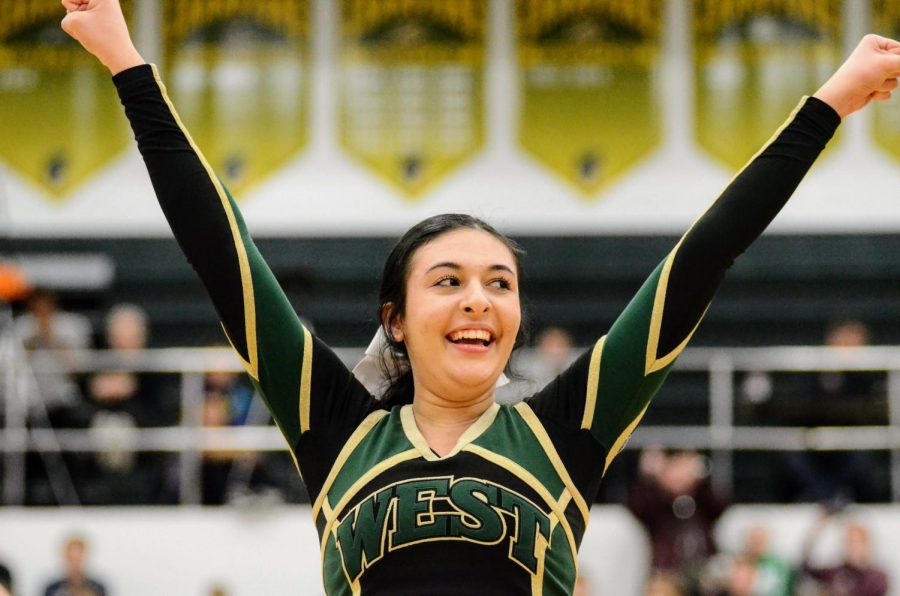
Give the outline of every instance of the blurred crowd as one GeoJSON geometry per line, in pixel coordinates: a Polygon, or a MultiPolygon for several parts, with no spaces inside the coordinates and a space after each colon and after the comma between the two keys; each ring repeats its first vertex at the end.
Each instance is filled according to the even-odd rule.
{"type": "Polygon", "coordinates": [[[753,526],[747,529],[740,550],[724,551],[718,547],[714,532],[717,523],[729,505],[727,498],[715,490],[710,480],[708,460],[699,453],[690,450],[669,452],[648,448],[641,454],[638,476],[628,494],[627,507],[647,532],[651,547],[650,573],[644,596],[790,596],[882,596],[888,593],[888,579],[874,552],[868,529],[851,515],[823,505],[819,517],[808,531],[800,560],[791,561],[771,546],[771,529],[764,526],[753,526]],[[825,565],[818,563],[817,550],[823,530],[830,524],[837,524],[844,532],[842,553],[838,561],[825,565]]]}
{"type": "MultiPolygon", "coordinates": [[[[95,575],[95,569],[89,563],[90,546],[87,539],[82,534],[72,534],[65,539],[61,551],[61,558],[57,574],[48,578],[41,592],[45,596],[108,596],[112,594],[99,575],[95,575]]],[[[0,596],[17,596],[13,575],[9,568],[0,561],[0,596]]],[[[227,589],[213,582],[206,594],[210,596],[228,596],[227,589]]]]}
{"type": "MultiPolygon", "coordinates": [[[[56,450],[27,453],[25,503],[33,505],[64,504],[101,505],[175,504],[180,500],[179,454],[138,450],[136,429],[173,427],[183,423],[181,379],[177,374],[134,371],[129,365],[137,363],[142,351],[148,347],[150,324],[146,311],[134,304],[115,304],[107,311],[98,334],[85,316],[63,310],[53,292],[38,289],[28,294],[11,327],[31,366],[16,378],[28,404],[27,417],[29,428],[84,429],[111,440],[114,447],[97,452],[63,452],[56,450]],[[84,374],[72,373],[74,360],[79,350],[91,348],[106,349],[120,367],[84,374]],[[68,478],[74,495],[53,480],[61,474],[68,478]]],[[[264,455],[240,451],[209,450],[201,453],[201,504],[215,505],[255,497],[279,501],[304,499],[287,453],[264,455]]],[[[212,427],[271,424],[270,417],[258,399],[254,399],[255,389],[245,374],[231,371],[227,362],[203,374],[201,406],[196,424],[212,427]]]]}

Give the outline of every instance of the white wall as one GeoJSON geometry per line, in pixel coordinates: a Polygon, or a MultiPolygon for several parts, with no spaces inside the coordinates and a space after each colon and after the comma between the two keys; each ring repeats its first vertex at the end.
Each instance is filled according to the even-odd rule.
{"type": "MultiPolygon", "coordinates": [[[[39,596],[46,581],[59,569],[61,544],[71,532],[85,535],[91,543],[90,562],[95,574],[106,582],[113,596],[205,596],[214,582],[226,586],[230,596],[322,595],[319,549],[308,506],[259,510],[203,508],[166,509],[158,508],[63,509],[0,509],[0,559],[14,570],[18,596],[39,596]]],[[[580,549],[581,572],[590,578],[595,594],[638,595],[648,557],[645,535],[628,513],[618,506],[594,507],[591,524],[580,549]]],[[[817,516],[815,508],[804,506],[741,506],[730,509],[720,524],[718,536],[724,549],[737,549],[746,527],[761,523],[773,529],[773,550],[796,562],[805,536],[817,516]]],[[[869,526],[879,560],[891,574],[892,594],[900,594],[900,507],[882,506],[855,509],[855,516],[869,526]]],[[[828,531],[817,554],[823,562],[839,553],[840,533],[837,526],[828,531]]]]}

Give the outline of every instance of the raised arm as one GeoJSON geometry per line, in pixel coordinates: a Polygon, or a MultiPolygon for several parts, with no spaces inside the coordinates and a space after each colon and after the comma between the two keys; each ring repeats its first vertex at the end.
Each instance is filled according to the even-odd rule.
{"type": "Polygon", "coordinates": [[[227,337],[260,391],[299,462],[312,493],[318,476],[328,472],[330,454],[321,452],[314,433],[301,442],[310,430],[320,430],[320,436],[340,438],[340,429],[353,429],[371,409],[371,399],[330,350],[303,327],[273,275],[250,238],[236,204],[226,187],[221,183],[179,119],[154,66],[146,65],[131,42],[118,0],[62,0],[68,12],[62,27],[110,69],[151,179],[158,200],[180,246],[206,288],[219,315],[227,337]]]}
{"type": "Polygon", "coordinates": [[[804,98],[771,140],[757,153],[699,219],[690,228],[650,276],[605,336],[564,374],[530,401],[537,414],[562,421],[565,427],[589,432],[605,452],[603,461],[592,464],[603,472],[627,441],[674,362],[696,330],[729,266],[762,232],[782,208],[835,131],[842,117],[865,106],[869,101],[888,99],[900,73],[900,43],[872,35],[865,37],[845,63],[812,98],[804,98]]]}

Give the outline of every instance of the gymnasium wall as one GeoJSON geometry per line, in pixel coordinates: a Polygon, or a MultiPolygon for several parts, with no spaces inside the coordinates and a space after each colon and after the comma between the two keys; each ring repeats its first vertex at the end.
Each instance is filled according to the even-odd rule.
{"type": "MultiPolygon", "coordinates": [[[[830,321],[854,316],[870,323],[875,344],[900,344],[900,323],[895,314],[900,298],[900,236],[881,234],[807,235],[764,235],[734,264],[691,345],[742,345],[819,344],[830,321]]],[[[148,310],[153,330],[151,344],[158,347],[204,345],[224,342],[214,310],[173,239],[18,238],[14,246],[27,263],[54,261],[54,256],[69,255],[104,264],[108,277],[91,286],[91,275],[72,276],[73,266],[64,260],[58,267],[34,268],[34,283],[57,288],[65,306],[90,315],[98,332],[108,307],[118,302],[136,302],[148,310]]],[[[551,324],[569,328],[579,345],[590,345],[613,321],[649,273],[676,243],[677,236],[581,236],[516,236],[528,253],[524,259],[523,297],[533,329],[551,324]]],[[[394,237],[362,237],[358,238],[261,238],[257,243],[299,313],[307,317],[326,341],[335,346],[366,346],[374,330],[376,296],[381,269],[394,237]]]]}

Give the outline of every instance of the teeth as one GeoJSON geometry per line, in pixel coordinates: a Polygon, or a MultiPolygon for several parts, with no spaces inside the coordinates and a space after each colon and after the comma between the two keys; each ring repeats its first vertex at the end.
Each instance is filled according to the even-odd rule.
{"type": "Polygon", "coordinates": [[[482,340],[487,342],[491,341],[491,333],[485,330],[463,330],[450,333],[449,338],[453,341],[458,341],[464,339],[482,340]]]}

